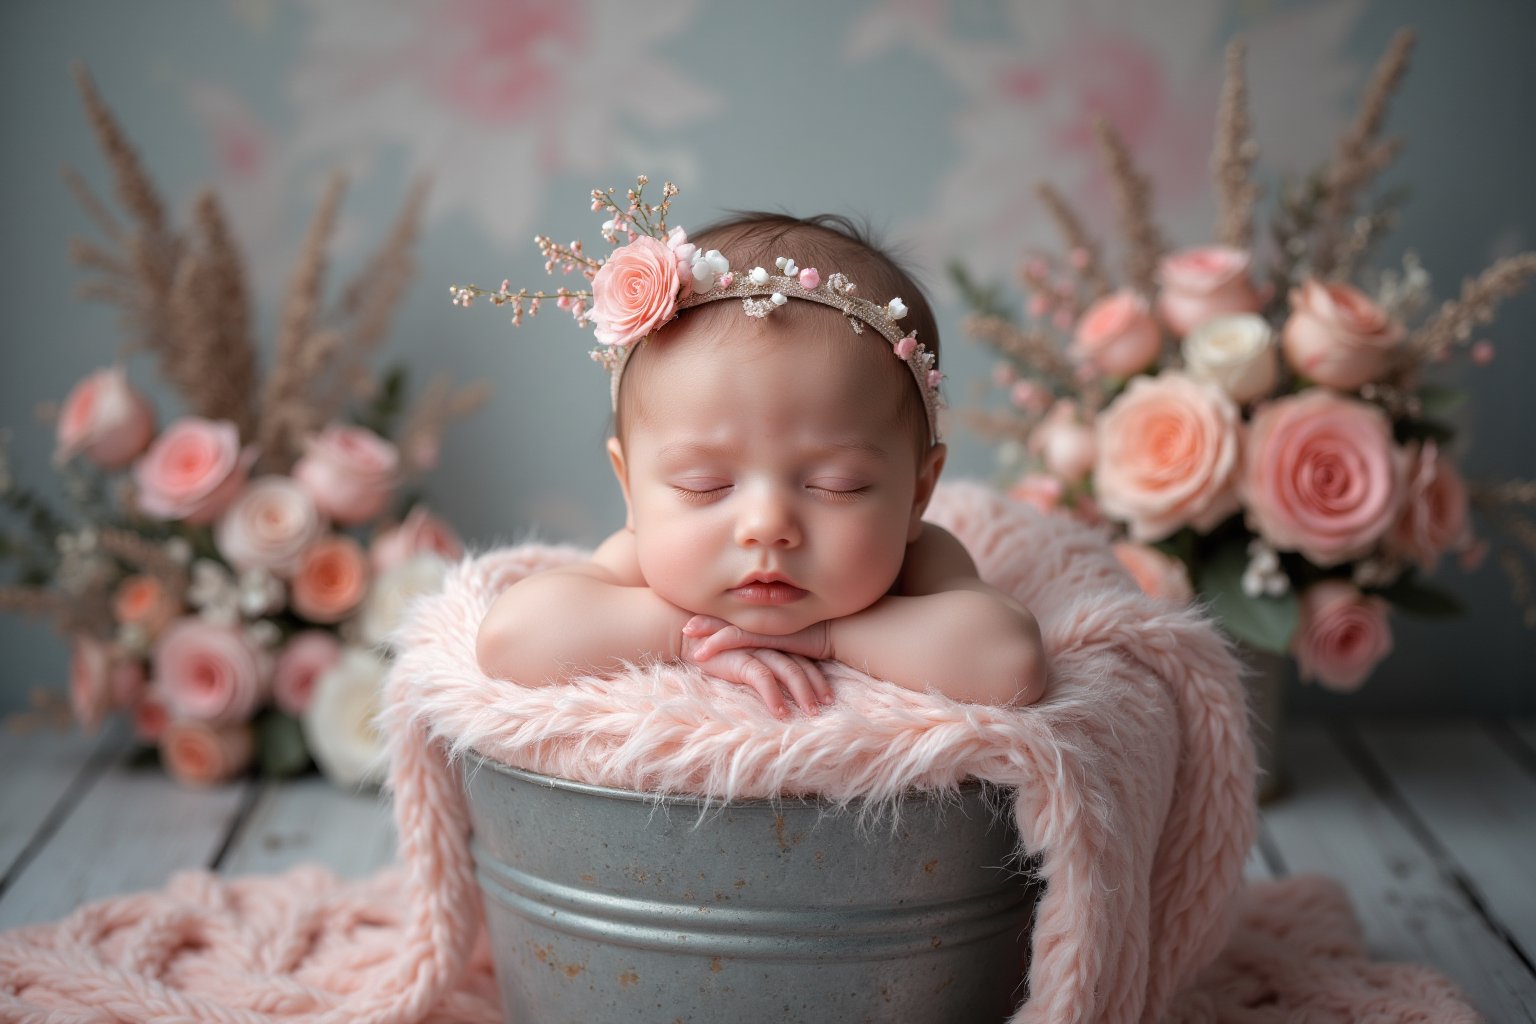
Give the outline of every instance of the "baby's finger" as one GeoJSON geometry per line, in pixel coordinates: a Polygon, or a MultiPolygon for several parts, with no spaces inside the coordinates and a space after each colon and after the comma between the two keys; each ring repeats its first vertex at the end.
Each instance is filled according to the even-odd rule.
{"type": "Polygon", "coordinates": [[[753,653],[772,670],[782,685],[788,689],[802,710],[809,715],[819,714],[819,705],[803,663],[803,659],[770,649],[762,649],[753,653]]]}
{"type": "Polygon", "coordinates": [[[774,672],[755,657],[746,656],[739,674],[744,682],[758,693],[771,713],[780,718],[785,717],[788,713],[788,707],[784,701],[774,672]]]}
{"type": "Polygon", "coordinates": [[[807,674],[811,681],[813,690],[821,704],[826,705],[834,702],[834,696],[831,685],[815,659],[805,658],[804,661],[807,674]]]}
{"type": "Polygon", "coordinates": [[[723,620],[710,616],[699,614],[690,618],[681,631],[686,635],[695,636],[705,636],[716,631],[722,626],[726,624],[723,620]]]}

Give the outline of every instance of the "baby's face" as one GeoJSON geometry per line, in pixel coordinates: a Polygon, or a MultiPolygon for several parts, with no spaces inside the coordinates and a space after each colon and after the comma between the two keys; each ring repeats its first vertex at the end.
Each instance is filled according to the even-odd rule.
{"type": "Polygon", "coordinates": [[[646,358],[636,413],[629,418],[624,442],[610,441],[645,582],[658,594],[687,611],[716,616],[749,630],[778,636],[861,610],[887,593],[901,569],[907,544],[921,531],[921,515],[943,463],[944,448],[936,445],[919,461],[891,379],[872,379],[870,362],[848,350],[865,345],[906,373],[877,334],[854,335],[836,312],[808,316],[730,319],[728,339],[689,338],[686,318],[646,358]],[[832,335],[811,339],[807,330],[832,335]]]}

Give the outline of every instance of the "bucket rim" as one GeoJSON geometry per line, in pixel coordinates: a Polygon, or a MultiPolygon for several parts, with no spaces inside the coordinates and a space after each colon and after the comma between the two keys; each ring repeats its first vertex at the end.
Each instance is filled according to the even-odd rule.
{"type": "MultiPolygon", "coordinates": [[[[476,770],[488,769],[533,785],[601,798],[651,804],[662,802],[705,809],[716,809],[726,805],[734,808],[767,807],[776,808],[791,804],[828,808],[851,807],[868,802],[868,798],[856,797],[844,802],[825,798],[785,795],[774,797],[725,800],[696,794],[633,790],[577,781],[513,766],[470,748],[466,752],[466,758],[474,762],[476,770]]],[[[903,802],[913,799],[957,799],[974,794],[1004,788],[969,777],[955,787],[938,789],[908,788],[897,800],[903,802]]]]}

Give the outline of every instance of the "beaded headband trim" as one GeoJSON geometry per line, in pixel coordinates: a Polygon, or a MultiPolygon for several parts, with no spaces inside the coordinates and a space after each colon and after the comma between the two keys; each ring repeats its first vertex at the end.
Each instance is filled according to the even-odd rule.
{"type": "Polygon", "coordinates": [[[593,327],[599,346],[590,356],[610,372],[611,396],[615,409],[624,366],[639,343],[675,317],[681,310],[725,299],[740,298],[746,316],[762,319],[792,298],[818,303],[841,311],[856,335],[871,327],[889,344],[894,355],[907,365],[923,399],[931,442],[939,441],[937,414],[943,403],[939,388],[944,376],[935,368],[935,355],[896,322],[908,315],[907,307],[899,296],[882,305],[855,295],[857,285],[839,272],[824,279],[815,267],[800,268],[792,258],[778,257],[774,274],[759,266],[739,276],[719,250],[700,251],[679,227],[668,229],[665,220],[677,187],[665,182],[661,204],[644,203],[643,190],[649,179],[641,175],[621,206],[613,191],[592,190],[592,210],[613,213],[601,228],[604,239],[616,247],[606,259],[587,257],[579,240],[563,247],[547,236],[535,236],[548,272],[581,272],[591,285],[583,291],[562,287],[552,292],[511,289],[506,280],[497,291],[474,286],[451,286],[454,305],[468,307],[476,297],[486,297],[494,306],[512,306],[512,324],[520,325],[524,316],[536,315],[543,300],[571,313],[580,328],[593,327]]]}

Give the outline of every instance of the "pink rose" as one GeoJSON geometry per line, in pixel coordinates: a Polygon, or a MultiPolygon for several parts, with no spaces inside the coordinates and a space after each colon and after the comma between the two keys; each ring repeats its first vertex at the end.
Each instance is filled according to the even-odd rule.
{"type": "Polygon", "coordinates": [[[1394,522],[1401,500],[1402,456],[1393,446],[1390,422],[1381,409],[1319,388],[1264,404],[1254,412],[1246,448],[1242,492],[1251,526],[1277,549],[1299,551],[1319,567],[1333,566],[1366,554],[1394,522]]]}
{"type": "Polygon", "coordinates": [[[1386,540],[1391,551],[1417,562],[1427,572],[1432,570],[1442,555],[1450,549],[1465,547],[1470,541],[1467,494],[1463,481],[1453,463],[1439,453],[1437,444],[1429,440],[1413,456],[1401,512],[1386,540]]]}
{"type": "Polygon", "coordinates": [[[128,385],[124,368],[116,366],[95,372],[77,384],[64,401],[57,423],[55,459],[61,463],[81,454],[104,469],[121,469],[141,453],[151,440],[155,425],[154,410],[146,397],[128,385]]]}
{"type": "Polygon", "coordinates": [[[1112,547],[1114,555],[1135,581],[1142,591],[1152,597],[1182,603],[1190,602],[1194,595],[1187,569],[1183,562],[1147,545],[1131,542],[1116,542],[1112,547]]]}
{"type": "Polygon", "coordinates": [[[1333,689],[1346,692],[1357,689],[1374,669],[1392,650],[1392,637],[1387,621],[1388,603],[1382,598],[1365,596],[1352,583],[1331,578],[1310,586],[1301,597],[1298,625],[1292,639],[1291,652],[1297,661],[1300,676],[1305,682],[1314,679],[1333,689]]]}
{"type": "Polygon", "coordinates": [[[254,752],[254,739],[250,725],[240,723],[222,726],[195,720],[180,720],[167,723],[159,739],[159,751],[167,772],[180,783],[196,786],[205,786],[229,780],[243,771],[251,763],[254,752]]]}
{"type": "Polygon", "coordinates": [[[147,691],[147,677],[143,662],[136,658],[126,658],[116,663],[109,674],[109,692],[114,710],[131,711],[141,702],[147,691]]]}
{"type": "Polygon", "coordinates": [[[319,511],[340,524],[351,525],[365,522],[381,513],[398,480],[400,455],[393,444],[366,428],[333,424],[307,443],[305,455],[296,464],[292,474],[309,494],[319,511]]]}
{"type": "Polygon", "coordinates": [[[292,637],[278,658],[274,672],[273,687],[274,701],[280,710],[295,717],[302,715],[309,705],[317,678],[336,664],[340,657],[341,647],[335,635],[323,630],[305,630],[292,637]]]}
{"type": "Polygon", "coordinates": [[[169,712],[157,689],[151,686],[134,707],[132,714],[133,730],[135,738],[144,743],[158,743],[170,720],[169,712]]]}
{"type": "Polygon", "coordinates": [[[255,481],[241,494],[220,519],[215,530],[215,540],[220,553],[239,570],[266,569],[281,577],[290,574],[297,566],[299,553],[320,536],[324,528],[319,512],[308,492],[290,477],[268,476],[255,481]]]}
{"type": "Polygon", "coordinates": [[[1098,450],[1094,478],[1098,502],[1107,515],[1126,522],[1135,541],[1157,541],[1187,524],[1206,532],[1239,508],[1235,491],[1240,455],[1240,424],[1237,406],[1219,388],[1178,373],[1165,372],[1155,377],[1137,377],[1098,418],[1098,450]]]}
{"type": "Polygon", "coordinates": [[[653,332],[675,315],[680,286],[677,258],[665,243],[646,235],[614,250],[592,281],[593,306],[590,316],[594,323],[596,340],[605,345],[628,346],[653,332]]]}
{"type": "Polygon", "coordinates": [[[111,705],[110,677],[112,668],[110,654],[107,647],[88,635],[78,634],[73,638],[69,678],[69,700],[74,717],[86,734],[94,734],[111,705]]]}
{"type": "Polygon", "coordinates": [[[413,507],[402,523],[377,533],[370,549],[370,559],[375,572],[383,572],[422,554],[434,554],[447,561],[457,561],[463,554],[462,544],[451,526],[419,505],[413,507]]]}
{"type": "Polygon", "coordinates": [[[114,592],[112,604],[113,616],[119,624],[140,627],[147,638],[153,638],[172,621],[180,610],[179,604],[157,577],[147,574],[135,574],[124,578],[114,592]]]}
{"type": "Polygon", "coordinates": [[[133,467],[140,510],[159,519],[179,519],[195,525],[211,522],[225,510],[243,485],[256,455],[255,448],[241,449],[237,427],[233,423],[188,416],[168,426],[133,467]]]}
{"type": "Polygon", "coordinates": [[[1151,314],[1146,299],[1131,290],[1125,289],[1100,299],[1089,307],[1077,325],[1073,347],[1079,355],[1090,362],[1104,375],[1117,378],[1128,378],[1148,368],[1158,357],[1161,347],[1161,331],[1151,314]]]}
{"type": "Polygon", "coordinates": [[[1208,246],[1184,250],[1165,257],[1159,267],[1158,313],[1177,335],[1185,335],[1209,319],[1222,314],[1257,312],[1263,307],[1265,299],[1248,276],[1252,257],[1246,251],[1224,246],[1208,246]]]}
{"type": "Polygon", "coordinates": [[[304,551],[291,583],[292,609],[310,622],[329,624],[339,621],[359,605],[366,593],[369,581],[368,563],[360,546],[353,538],[342,535],[332,535],[319,540],[304,551]]]}
{"type": "Polygon", "coordinates": [[[1326,283],[1311,278],[1290,292],[1291,312],[1282,330],[1282,349],[1289,365],[1298,373],[1321,384],[1341,390],[1353,390],[1382,376],[1404,335],[1402,326],[1389,318],[1385,311],[1360,291],[1345,283],[1326,283]]]}
{"type": "Polygon", "coordinates": [[[1069,400],[1057,401],[1051,410],[1031,432],[1028,445],[1031,452],[1042,458],[1049,472],[1069,484],[1081,480],[1092,468],[1096,453],[1096,445],[1093,427],[1081,421],[1077,403],[1069,400]]]}
{"type": "Polygon", "coordinates": [[[269,659],[234,628],[190,617],[176,621],[162,634],[154,653],[154,680],[174,716],[215,723],[241,723],[249,721],[265,699],[270,681],[269,659]]]}
{"type": "Polygon", "coordinates": [[[1042,512],[1049,513],[1060,507],[1064,491],[1064,485],[1060,479],[1046,474],[1031,474],[1025,476],[1012,486],[1008,492],[1008,497],[1012,500],[1033,506],[1042,512]]]}

